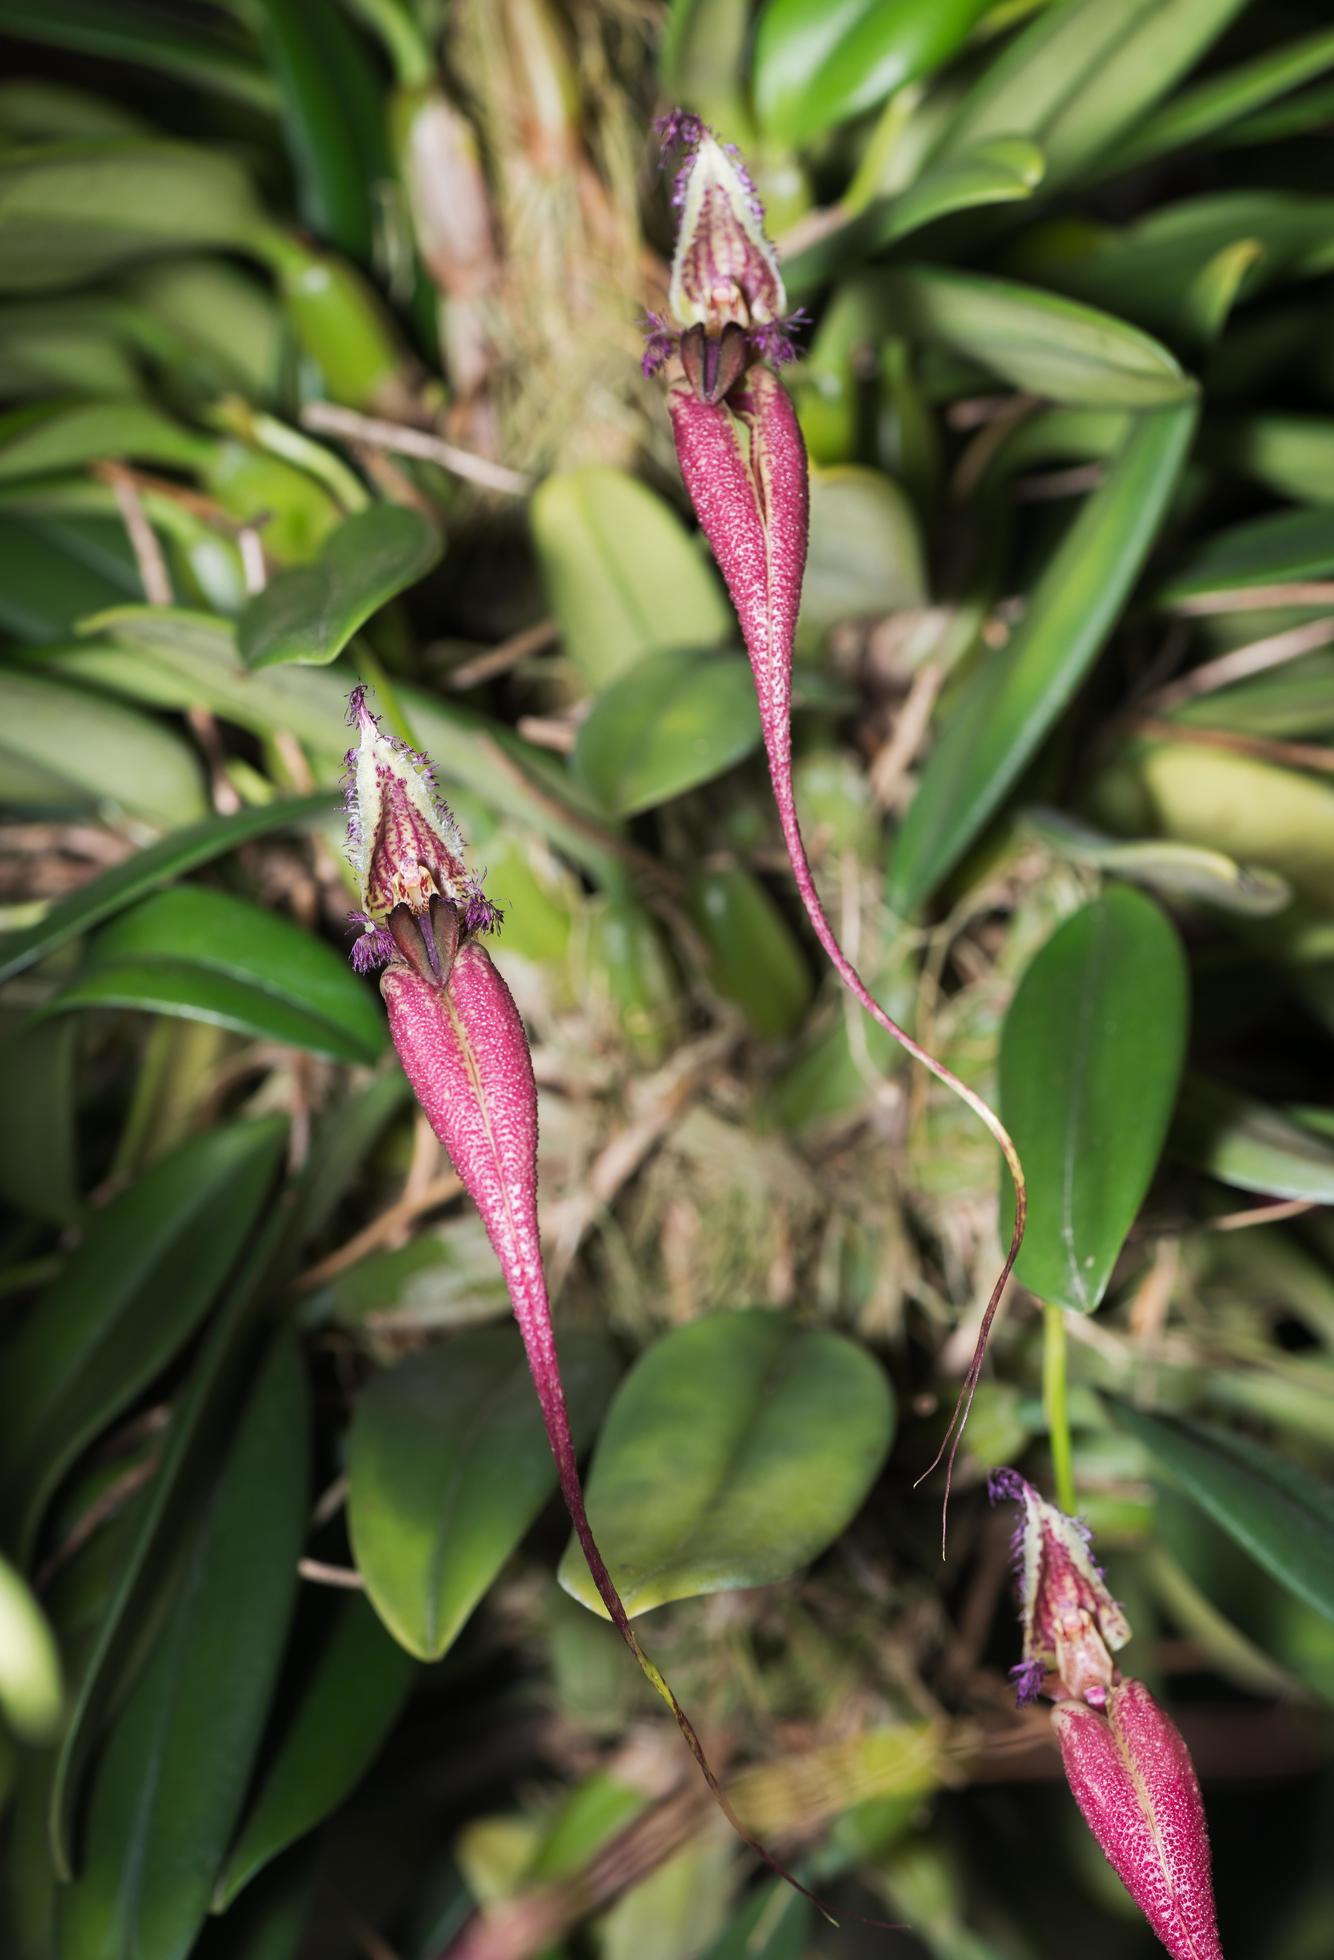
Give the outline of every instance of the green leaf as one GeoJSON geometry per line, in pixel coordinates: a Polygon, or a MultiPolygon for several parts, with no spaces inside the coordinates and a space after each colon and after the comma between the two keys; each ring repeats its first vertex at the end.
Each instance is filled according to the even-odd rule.
{"type": "Polygon", "coordinates": [[[906,338],[941,345],[976,362],[1018,388],[1047,399],[1081,406],[1142,409],[1186,401],[1195,393],[1195,384],[1162,345],[1122,320],[1040,289],[942,267],[921,265],[869,274],[868,285],[881,318],[906,338]]]}
{"type": "Polygon", "coordinates": [[[620,817],[638,814],[717,776],[750,753],[760,742],[760,727],[752,680],[746,660],[737,655],[699,649],[648,654],[606,688],[579,729],[573,757],[575,772],[606,810],[620,817]]]}
{"type": "MultiPolygon", "coordinates": [[[[1334,509],[1300,509],[1272,512],[1216,533],[1179,557],[1173,573],[1155,592],[1156,603],[1173,608],[1203,596],[1326,577],[1334,570],[1334,509]]],[[[1237,610],[1245,610],[1245,600],[1240,600],[1237,610]]]]}
{"type": "Polygon", "coordinates": [[[812,999],[814,985],[810,967],[785,918],[763,885],[739,864],[701,870],[689,881],[688,902],[691,916],[709,951],[708,978],[716,993],[740,1007],[754,1032],[766,1040],[785,1040],[796,1031],[812,999]]]}
{"type": "MultiPolygon", "coordinates": [[[[634,1616],[668,1600],[781,1581],[814,1559],[842,1533],[864,1500],[883,1463],[893,1434],[893,1407],[883,1372],[867,1352],[842,1336],[802,1325],[781,1312],[723,1312],[674,1330],[645,1353],[620,1388],[601,1433],[586,1492],[590,1523],[628,1612],[634,1616]]],[[[606,1614],[573,1539],[557,1575],[566,1591],[595,1612],[606,1614]]]]}
{"type": "Polygon", "coordinates": [[[1152,742],[1133,758],[1131,768],[1146,796],[1151,820],[1170,836],[1223,851],[1243,862],[1263,865],[1282,876],[1298,893],[1325,907],[1334,903],[1334,785],[1325,780],[1248,756],[1183,741],[1152,742]]]}
{"type": "Polygon", "coordinates": [[[1111,1403],[1117,1422],[1142,1443],[1155,1463],[1270,1574],[1330,1620],[1334,1620],[1334,1490],[1270,1450],[1245,1437],[1178,1418],[1152,1415],[1118,1400],[1111,1403]]]}
{"type": "Polygon", "coordinates": [[[262,217],[245,172],[225,150],[158,140],[125,139],[68,143],[10,151],[0,159],[0,292],[46,291],[77,284],[154,253],[198,246],[244,247],[262,217]]]}
{"type": "Polygon", "coordinates": [[[987,654],[954,700],[901,828],[889,873],[890,904],[902,914],[912,913],[950,872],[1000,805],[1085,677],[1142,568],[1183,463],[1194,426],[1194,409],[1184,405],[1137,419],[1125,444],[1048,561],[1017,629],[1002,652],[987,654]]]}
{"type": "Polygon", "coordinates": [[[71,1023],[39,1025],[25,1016],[0,1044],[0,1078],[5,1084],[6,1121],[0,1128],[0,1193],[8,1203],[39,1218],[68,1225],[79,1207],[78,1142],[76,1131],[76,1027],[71,1023]]]}
{"type": "Polygon", "coordinates": [[[151,822],[172,825],[191,823],[204,816],[209,806],[199,762],[186,741],[172,729],[128,707],[45,677],[3,668],[0,679],[0,750],[49,771],[65,785],[69,802],[77,806],[104,798],[151,822]]]}
{"type": "MultiPolygon", "coordinates": [[[[1096,1309],[1155,1172],[1175,1103],[1187,1035],[1188,975],[1181,944],[1170,922],[1150,899],[1130,889],[1113,887],[1062,923],[1027,967],[1003,1024],[999,1063],[1000,1113],[1023,1162],[1030,1193],[1030,1220],[1015,1269],[1016,1277],[1043,1301],[1088,1313],[1096,1309]]],[[[1007,1181],[1002,1236],[1008,1236],[1014,1208],[1007,1181]]]]}
{"type": "Polygon", "coordinates": [[[745,69],[745,52],[750,26],[750,0],[671,0],[658,57],[662,99],[692,110],[739,137],[738,118],[744,113],[740,105],[740,79],[745,69]]]}
{"type": "Polygon", "coordinates": [[[1334,66],[1334,30],[1323,29],[1205,78],[1150,114],[1119,142],[1114,161],[1119,172],[1137,168],[1156,158],[1219,135],[1246,116],[1334,66]]]}
{"type": "Polygon", "coordinates": [[[1172,1140],[1174,1152],[1186,1162],[1234,1187],[1278,1198],[1310,1201],[1316,1204],[1334,1204],[1334,1145],[1273,1107],[1201,1078],[1192,1078],[1186,1083],[1172,1140]]]}
{"type": "Polygon", "coordinates": [[[0,513],[0,625],[19,639],[33,644],[55,640],[71,633],[77,621],[89,613],[121,603],[142,590],[124,528],[119,519],[42,519],[6,513],[0,513]]]}
{"type": "Polygon", "coordinates": [[[27,1582],[0,1556],[0,1709],[13,1732],[23,1741],[35,1744],[49,1742],[59,1725],[64,1693],[59,1651],[50,1627],[27,1582]]]}
{"type": "Polygon", "coordinates": [[[413,1660],[387,1634],[364,1599],[339,1601],[320,1639],[301,1641],[302,1670],[276,1708],[277,1738],[259,1788],[214,1890],[213,1911],[224,1912],[262,1869],[332,1812],[362,1779],[401,1712],[417,1673],[413,1660]]]}
{"type": "Polygon", "coordinates": [[[211,438],[194,433],[149,403],[130,398],[124,401],[51,403],[45,402],[18,409],[0,418],[0,483],[56,472],[104,458],[126,458],[187,470],[206,466],[216,446],[211,438]]]}
{"type": "MultiPolygon", "coordinates": [[[[348,1523],[353,1552],[373,1606],[398,1643],[423,1660],[440,1659],[556,1487],[556,1470],[521,1345],[511,1325],[467,1330],[373,1378],[358,1402],[348,1440],[348,1523]]],[[[602,1342],[566,1336],[561,1341],[562,1373],[576,1444],[586,1439],[611,1390],[614,1363],[602,1342]]]]}
{"type": "Polygon", "coordinates": [[[306,1526],[310,1410],[299,1347],[290,1334],[279,1337],[253,1384],[215,1485],[196,1522],[170,1593],[168,1614],[128,1697],[116,1715],[90,1784],[78,1875],[60,1902],[62,1960],[100,1960],[109,1955],[152,1954],[155,1960],[186,1960],[207,1914],[210,1896],[242,1807],[277,1675],[298,1584],[297,1564],[306,1526]]]}
{"type": "Polygon", "coordinates": [[[250,841],[286,827],[299,828],[322,820],[336,805],[332,795],[324,794],[243,810],[233,815],[212,817],[166,837],[91,880],[69,896],[53,904],[45,917],[32,927],[0,937],[0,982],[22,971],[73,938],[108,919],[139,898],[250,841]]]}
{"type": "Polygon", "coordinates": [[[1024,820],[1046,842],[1063,855],[1178,898],[1197,899],[1243,917],[1269,917],[1287,908],[1292,900],[1292,889],[1278,875],[1254,866],[1242,865],[1221,852],[1173,840],[1120,841],[1053,810],[1030,810],[1024,820]]]}
{"type": "Polygon", "coordinates": [[[278,574],[246,607],[238,623],[238,645],[242,658],[251,669],[292,662],[323,665],[335,659],[360,628],[388,601],[421,579],[440,559],[443,544],[436,526],[419,511],[383,502],[342,520],[325,538],[315,561],[278,574]]]}
{"type": "Polygon", "coordinates": [[[279,1166],[286,1133],[282,1121],[271,1119],[222,1127],[184,1145],[90,1217],[83,1238],[40,1303],[7,1345],[0,1387],[0,1509],[8,1541],[29,1550],[50,1497],[77,1455],[153,1380],[193,1334],[247,1243],[279,1166]]]}
{"type": "Polygon", "coordinates": [[[671,507],[638,479],[608,466],[591,465],[549,477],[532,498],[531,522],[547,593],[568,655],[588,688],[601,688],[651,653],[719,648],[735,636],[734,620],[713,572],[671,507]]]}
{"type": "Polygon", "coordinates": [[[179,1015],[297,1046],[336,1060],[367,1063],[376,1059],[385,1046],[384,1020],[377,998],[333,949],[286,918],[232,894],[186,885],[153,896],[97,933],[78,975],[49,1003],[48,1013],[93,1006],[118,1006],[179,1015]]]}
{"type": "Polygon", "coordinates": [[[1334,504],[1334,418],[1301,415],[1263,414],[1243,417],[1220,417],[1208,424],[1207,441],[1202,437],[1202,454],[1216,467],[1257,482],[1296,502],[1319,505],[1334,504]]]}
{"type": "MultiPolygon", "coordinates": [[[[113,10],[99,0],[6,0],[5,30],[15,36],[97,59],[130,62],[136,68],[148,68],[262,111],[273,107],[273,83],[221,20],[201,17],[173,27],[156,7],[138,4],[136,0],[118,0],[113,10]]],[[[81,117],[77,133],[87,134],[89,118],[81,117]]]]}
{"type": "Polygon", "coordinates": [[[925,8],[915,0],[767,0],[757,26],[754,60],[754,86],[757,114],[765,132],[794,147],[878,105],[893,91],[941,66],[963,43],[991,0],[940,0],[925,8]]]}
{"type": "Polygon", "coordinates": [[[810,471],[810,537],[798,627],[799,644],[817,644],[833,625],[850,618],[869,617],[926,604],[928,593],[923,549],[911,503],[896,483],[880,471],[850,465],[810,471]]]}

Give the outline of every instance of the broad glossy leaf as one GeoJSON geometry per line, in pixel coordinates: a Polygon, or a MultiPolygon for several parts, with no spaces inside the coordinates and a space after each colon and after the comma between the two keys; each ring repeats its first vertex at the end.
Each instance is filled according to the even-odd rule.
{"type": "Polygon", "coordinates": [[[888,876],[890,902],[899,913],[911,913],[950,872],[999,806],[1085,677],[1140,572],[1184,460],[1194,426],[1194,409],[1185,405],[1137,418],[1126,443],[1047,563],[1016,631],[1003,651],[986,655],[954,701],[901,828],[888,876]]]}
{"type": "Polygon", "coordinates": [[[892,91],[935,70],[961,46],[991,0],[943,0],[924,8],[915,0],[766,0],[757,27],[754,60],[754,88],[758,117],[765,132],[795,147],[881,103],[892,91]]]}
{"type": "Polygon", "coordinates": [[[0,482],[7,483],[24,477],[50,474],[102,458],[131,459],[184,469],[205,467],[213,452],[213,440],[191,431],[148,402],[130,398],[122,401],[42,403],[15,410],[0,419],[0,482]]]}
{"type": "Polygon", "coordinates": [[[0,671],[0,751],[41,766],[64,784],[69,803],[77,807],[105,799],[151,822],[172,825],[189,824],[204,816],[209,808],[200,764],[190,746],[173,729],[130,708],[44,676],[3,667],[0,671]]]}
{"type": "MultiPolygon", "coordinates": [[[[628,1612],[634,1616],[668,1600],[782,1581],[823,1552],[845,1530],[877,1476],[893,1437],[894,1411],[885,1377],[869,1353],[841,1335],[803,1325],[782,1312],[723,1312],[672,1331],[646,1351],[621,1387],[603,1426],[586,1490],[590,1522],[628,1612]]],[[[558,1572],[562,1586],[581,1603],[606,1616],[576,1542],[570,1542],[558,1572]]]]}
{"type": "MultiPolygon", "coordinates": [[[[1179,1083],[1187,1035],[1188,980],[1185,956],[1171,923],[1151,900],[1128,888],[1113,887],[1062,923],[1028,966],[1004,1020],[1000,1047],[1000,1113],[1023,1162],[1030,1193],[1030,1220],[1015,1269],[1016,1277],[1043,1301],[1089,1313],[1100,1304],[1119,1253],[1151,1182],[1167,1134],[1179,1083]]],[[[1005,1204],[1004,1237],[1012,1220],[1012,1200],[1005,1204]]]]}
{"type": "MultiPolygon", "coordinates": [[[[1289,509],[1251,519],[1214,534],[1180,558],[1172,574],[1154,596],[1161,605],[1172,606],[1207,595],[1323,578],[1334,572],[1334,509],[1289,509]]],[[[1244,610],[1245,599],[1237,607],[1244,610]]]]}
{"type": "MultiPolygon", "coordinates": [[[[348,1442],[348,1522],[353,1551],[372,1605],[399,1644],[424,1661],[443,1656],[557,1485],[555,1467],[520,1341],[512,1325],[471,1328],[373,1378],[357,1404],[348,1442]]],[[[561,1339],[562,1374],[576,1443],[585,1442],[610,1393],[615,1365],[602,1342],[567,1335],[561,1339]]]]}
{"type": "Polygon", "coordinates": [[[719,648],[735,637],[734,621],[713,572],[673,509],[638,479],[608,466],[591,465],[549,477],[536,491],[531,508],[533,531],[549,601],[561,631],[565,650],[587,687],[598,690],[650,653],[719,648]]]}
{"type": "Polygon", "coordinates": [[[187,884],[149,898],[105,927],[93,941],[81,970],[51,1003],[51,1011],[100,1005],[121,1006],[209,1021],[245,1033],[289,1043],[340,1061],[370,1062],[384,1050],[384,1019],[376,998],[333,948],[280,915],[234,895],[187,884]]]}
{"type": "Polygon", "coordinates": [[[0,291],[42,291],[75,285],[153,253],[199,246],[244,247],[262,219],[245,171],[224,149],[134,138],[43,146],[11,152],[0,164],[0,291]]]}
{"type": "Polygon", "coordinates": [[[0,1380],[0,1504],[8,1541],[29,1548],[48,1500],[73,1460],[161,1370],[195,1331],[248,1241],[279,1166],[285,1135],[283,1122],[273,1118],[222,1127],[183,1146],[91,1216],[81,1241],[40,1303],[7,1345],[0,1380]]]}
{"type": "Polygon", "coordinates": [[[0,982],[29,967],[71,939],[103,922],[148,893],[245,843],[285,827],[300,828],[324,819],[336,805],[333,796],[325,794],[242,810],[234,815],[212,817],[173,833],[89,881],[70,896],[53,904],[44,918],[32,927],[0,937],[0,982]]]}
{"type": "Polygon", "coordinates": [[[1314,1129],[1291,1119],[1280,1110],[1196,1076],[1187,1082],[1172,1140],[1175,1154],[1228,1185],[1278,1198],[1305,1200],[1318,1204],[1334,1204],[1334,1144],[1321,1137],[1314,1129]]]}
{"type": "Polygon", "coordinates": [[[817,645],[831,626],[845,619],[874,616],[927,603],[928,592],[923,550],[911,503],[896,482],[879,471],[848,465],[810,472],[810,539],[798,626],[799,646],[817,645]]]}
{"type": "Polygon", "coordinates": [[[716,993],[740,1007],[753,1030],[764,1039],[781,1040],[793,1035],[812,999],[814,985],[810,967],[784,916],[763,885],[740,865],[700,870],[692,879],[687,893],[691,915],[709,951],[708,978],[716,993]]]}
{"type": "Polygon", "coordinates": [[[276,1737],[259,1788],[215,1888],[213,1909],[221,1913],[268,1863],[309,1831],[343,1801],[365,1774],[405,1704],[417,1671],[412,1658],[389,1637],[364,1598],[338,1601],[320,1638],[302,1640],[303,1668],[275,1707],[276,1737]]]}
{"type": "Polygon", "coordinates": [[[237,625],[239,653],[251,669],[292,662],[324,665],[335,659],[363,624],[388,601],[423,577],[439,560],[443,546],[437,527],[421,511],[383,502],[344,519],[327,535],[314,561],[280,573],[247,605],[237,625]]]}
{"type": "Polygon", "coordinates": [[[62,1671],[56,1640],[36,1598],[24,1578],[0,1556],[0,1710],[12,1732],[27,1743],[42,1744],[50,1740],[59,1723],[63,1699],[62,1671]]]}
{"type": "Polygon", "coordinates": [[[277,1675],[298,1584],[297,1564],[306,1526],[310,1416],[302,1359],[294,1337],[282,1335],[253,1380],[231,1442],[187,1544],[165,1619],[145,1664],[115,1718],[90,1783],[78,1874],[60,1902],[62,1960],[103,1960],[106,1955],[152,1954],[156,1960],[186,1960],[207,1914],[210,1896],[243,1804],[277,1675]]]}
{"type": "Polygon", "coordinates": [[[1112,1404],[1117,1421],[1143,1444],[1157,1468],[1186,1493],[1265,1569],[1328,1619],[1334,1620],[1334,1491],[1308,1470],[1297,1468],[1275,1452],[1246,1437],[1179,1418],[1153,1415],[1117,1400],[1112,1404]]]}
{"type": "Polygon", "coordinates": [[[760,727],[752,678],[745,659],[734,653],[699,650],[649,653],[602,692],[579,729],[574,752],[574,770],[606,811],[623,818],[655,806],[715,777],[750,753],[760,742],[760,727]]]}
{"type": "Polygon", "coordinates": [[[1148,408],[1185,401],[1195,393],[1195,384],[1161,344],[1120,319],[1036,288],[943,267],[920,265],[875,273],[868,278],[873,301],[888,330],[953,350],[1023,390],[1054,401],[1102,408],[1148,408]]]}
{"type": "Polygon", "coordinates": [[[1292,901],[1292,889],[1275,873],[1240,863],[1218,851],[1173,840],[1120,841],[1052,810],[1028,811],[1026,823],[1059,852],[1127,880],[1177,897],[1197,899],[1243,917],[1269,917],[1285,909],[1292,901]]]}

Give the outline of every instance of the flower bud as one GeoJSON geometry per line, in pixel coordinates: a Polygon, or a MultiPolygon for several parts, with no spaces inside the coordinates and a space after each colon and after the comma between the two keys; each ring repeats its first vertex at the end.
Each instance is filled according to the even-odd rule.
{"type": "Polygon", "coordinates": [[[1123,1680],[1109,1688],[1105,1714],[1081,1700],[1060,1701],[1051,1713],[1071,1791],[1105,1856],[1173,1960],[1223,1960],[1212,1891],[1210,1845],[1199,1784],[1183,1737],[1140,1681],[1123,1680]]]}
{"type": "Polygon", "coordinates": [[[1012,1500],[1022,1504],[1022,1514],[1012,1542],[1023,1635],[1023,1659],[1011,1672],[1021,1704],[1045,1692],[1101,1709],[1119,1676],[1111,1656],[1128,1642],[1132,1631],[1090,1553],[1088,1529],[1047,1502],[1014,1470],[995,1470],[989,1481],[990,1501],[1012,1500]]]}

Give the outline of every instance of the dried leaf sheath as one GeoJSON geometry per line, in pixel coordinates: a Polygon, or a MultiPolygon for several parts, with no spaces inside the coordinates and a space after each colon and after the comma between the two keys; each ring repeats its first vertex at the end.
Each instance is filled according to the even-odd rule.
{"type": "Polygon", "coordinates": [[[773,791],[793,875],[812,927],[844,984],[883,1028],[973,1111],[993,1135],[1005,1158],[1016,1192],[1014,1227],[1004,1265],[991,1293],[972,1360],[952,1420],[932,1469],[948,1451],[945,1503],[947,1508],[953,1459],[978,1380],[991,1325],[1022,1240],[1028,1205],[1023,1170],[1011,1139],[987,1103],[899,1027],[874,998],[842,948],[821,904],[804,846],[793,788],[790,727],[792,654],[807,546],[809,511],[808,470],[803,439],[789,397],[772,371],[756,366],[731,396],[732,407],[703,400],[689,387],[673,388],[668,405],[684,482],[738,614],[755,681],[773,791]]]}

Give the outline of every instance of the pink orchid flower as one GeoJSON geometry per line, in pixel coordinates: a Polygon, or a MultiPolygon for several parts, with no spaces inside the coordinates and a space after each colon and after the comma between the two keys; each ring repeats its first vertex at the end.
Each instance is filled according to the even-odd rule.
{"type": "Polygon", "coordinates": [[[1131,1630],[1090,1553],[1088,1530],[1047,1502],[1014,1470],[999,1470],[988,1482],[992,1501],[1011,1499],[1023,1507],[1013,1544],[1023,1639],[1023,1660],[1011,1671],[1020,1703],[1048,1696],[1068,1784],[1105,1856],[1173,1960],[1223,1960],[1213,1900],[1209,1838],[1199,1785],[1184,1738],[1141,1682],[1122,1677],[1113,1657],[1130,1639],[1131,1630]]]}
{"type": "Polygon", "coordinates": [[[771,369],[793,358],[792,333],[802,316],[789,313],[777,258],[763,231],[763,209],[741,159],[696,118],[676,111],[659,125],[665,146],[684,152],[673,199],[681,215],[668,297],[676,327],[651,314],[644,366],[650,374],[676,353],[683,374],[667,398],[684,483],[736,609],[755,682],[771,782],[791,869],[812,928],[840,978],[874,1020],[969,1107],[991,1132],[1006,1159],[1016,1194],[1014,1226],[1005,1263],[991,1293],[970,1367],[933,1470],[947,1453],[946,1510],[954,1458],[978,1380],[990,1329],[1023,1236],[1027,1207],[1024,1174],[1014,1144],[988,1104],[898,1026],[871,994],[839,942],[820,900],[806,852],[794,796],[791,754],[792,659],[809,530],[809,463],[790,397],[771,369]]]}

